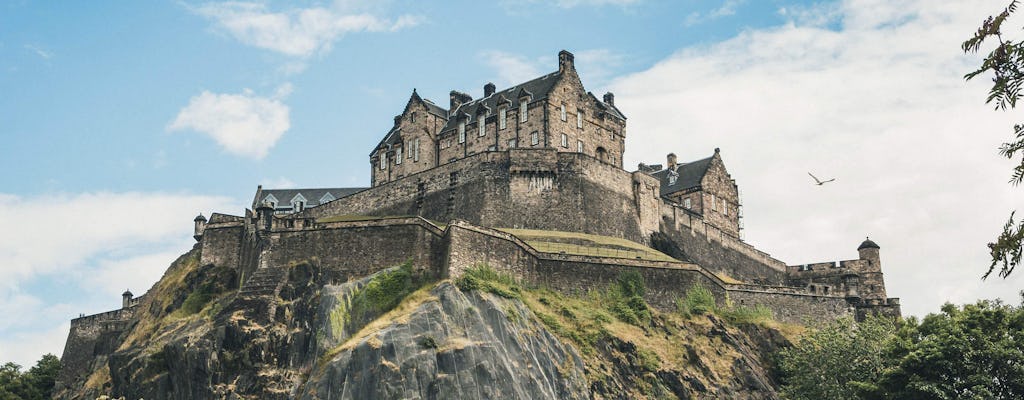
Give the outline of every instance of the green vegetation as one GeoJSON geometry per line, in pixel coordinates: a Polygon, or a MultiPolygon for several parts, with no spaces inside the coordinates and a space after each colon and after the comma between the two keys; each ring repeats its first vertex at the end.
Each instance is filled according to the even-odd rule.
{"type": "MultiPolygon", "coordinates": [[[[992,85],[985,103],[995,103],[997,109],[1015,108],[1016,102],[1022,95],[1021,91],[1024,86],[1024,41],[1014,40],[1016,35],[1004,37],[1003,23],[1016,11],[1019,4],[1019,0],[1013,0],[1002,12],[985,20],[982,25],[971,38],[962,43],[962,50],[967,53],[977,53],[988,38],[994,39],[999,43],[984,59],[980,67],[964,76],[968,80],[989,72],[993,72],[992,85]]],[[[987,272],[982,276],[986,278],[1000,265],[999,275],[1005,278],[1021,263],[1024,252],[1024,220],[1014,223],[1014,211],[1010,216],[996,242],[988,244],[992,261],[987,272]]],[[[1024,124],[1015,124],[1014,129],[1014,138],[1000,146],[998,154],[1016,162],[1010,181],[1014,185],[1019,185],[1024,179],[1024,156],[1019,161],[1015,160],[1018,154],[1024,154],[1024,124]]],[[[1019,23],[1010,29],[1018,29],[1019,23]]]]}
{"type": "Polygon", "coordinates": [[[365,286],[357,290],[347,299],[331,312],[331,321],[333,329],[339,333],[348,330],[355,326],[362,326],[394,308],[407,296],[420,287],[414,278],[412,259],[397,268],[380,272],[367,282],[365,286]]]}
{"type": "Polygon", "coordinates": [[[750,307],[743,305],[737,306],[727,299],[725,307],[719,307],[716,303],[714,296],[711,290],[698,283],[687,290],[686,296],[676,301],[677,311],[686,318],[707,314],[714,314],[734,324],[742,324],[747,323],[765,325],[773,322],[774,318],[772,311],[767,307],[760,305],[750,307]]]}
{"type": "Polygon", "coordinates": [[[573,232],[523,229],[511,229],[501,228],[500,230],[514,235],[538,251],[546,253],[562,253],[574,255],[617,258],[639,259],[657,261],[679,262],[678,260],[651,248],[638,243],[623,239],[605,236],[573,232]]]}
{"type": "Polygon", "coordinates": [[[898,324],[883,318],[870,318],[860,323],[841,319],[809,333],[794,346],[779,352],[779,365],[782,372],[783,392],[791,399],[1019,399],[1024,397],[1024,308],[985,300],[959,307],[946,303],[939,314],[929,314],[920,322],[913,318],[907,319],[898,324]]]}
{"type": "Polygon", "coordinates": [[[214,285],[210,283],[205,283],[188,295],[179,310],[180,316],[189,316],[197,313],[203,309],[207,303],[208,303],[213,299],[215,294],[214,285]]]}
{"type": "Polygon", "coordinates": [[[0,400],[17,399],[27,400],[48,399],[52,398],[52,393],[57,375],[60,369],[60,360],[52,354],[44,354],[34,367],[22,373],[20,365],[9,362],[0,367],[0,400]]]}
{"type": "Polygon", "coordinates": [[[492,293],[505,298],[514,299],[520,298],[521,289],[512,276],[508,274],[501,273],[484,264],[479,264],[464,271],[463,275],[456,279],[454,283],[460,290],[465,291],[477,290],[492,293]]]}

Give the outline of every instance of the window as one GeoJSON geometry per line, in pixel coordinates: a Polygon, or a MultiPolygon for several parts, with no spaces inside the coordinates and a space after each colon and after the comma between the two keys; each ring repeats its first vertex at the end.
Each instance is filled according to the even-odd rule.
{"type": "Polygon", "coordinates": [[[508,144],[508,148],[516,148],[517,146],[517,139],[513,139],[515,138],[511,139],[508,139],[507,144],[508,144]]]}
{"type": "Polygon", "coordinates": [[[500,109],[499,107],[498,129],[505,129],[507,126],[507,121],[506,123],[507,115],[507,110],[505,107],[501,107],[500,109]]]}
{"type": "Polygon", "coordinates": [[[415,162],[418,162],[419,158],[419,146],[420,140],[419,138],[415,138],[413,142],[413,158],[415,162]]]}
{"type": "Polygon", "coordinates": [[[565,104],[562,104],[560,110],[560,118],[562,121],[566,121],[567,119],[566,108],[565,104]]]}
{"type": "Polygon", "coordinates": [[[535,131],[531,133],[531,145],[535,146],[536,145],[539,143],[539,135],[537,131],[535,131]]]}
{"type": "Polygon", "coordinates": [[[684,207],[687,209],[691,209],[691,199],[689,198],[685,198],[684,201],[684,207]]]}
{"type": "Polygon", "coordinates": [[[528,118],[528,100],[524,98],[520,100],[519,108],[520,114],[519,122],[527,122],[528,118]]]}
{"type": "Polygon", "coordinates": [[[577,128],[583,128],[583,116],[582,111],[578,110],[577,111],[577,128]]]}
{"type": "Polygon", "coordinates": [[[416,121],[417,114],[416,112],[412,112],[410,116],[410,122],[415,123],[416,121]]]}
{"type": "Polygon", "coordinates": [[[711,194],[711,205],[710,210],[716,210],[716,199],[714,194],[711,194]]]}
{"type": "Polygon", "coordinates": [[[382,170],[385,170],[386,168],[387,159],[386,154],[384,151],[380,151],[379,154],[379,161],[380,166],[378,167],[382,170]]]}
{"type": "Polygon", "coordinates": [[[563,133],[562,135],[561,133],[561,146],[564,147],[568,147],[568,139],[567,135],[563,133]]]}
{"type": "Polygon", "coordinates": [[[728,216],[729,214],[729,208],[728,204],[727,204],[723,202],[723,211],[724,215],[728,216]]]}
{"type": "Polygon", "coordinates": [[[458,143],[464,143],[466,138],[466,125],[465,121],[460,121],[458,127],[458,143]]]}
{"type": "Polygon", "coordinates": [[[485,115],[479,115],[478,118],[478,135],[482,137],[486,135],[485,124],[485,115]]]}
{"type": "Polygon", "coordinates": [[[396,166],[401,164],[403,160],[402,153],[402,148],[400,147],[396,149],[395,158],[395,162],[396,166]]]}
{"type": "Polygon", "coordinates": [[[577,152],[582,153],[584,152],[584,143],[581,141],[577,141],[577,152]]]}

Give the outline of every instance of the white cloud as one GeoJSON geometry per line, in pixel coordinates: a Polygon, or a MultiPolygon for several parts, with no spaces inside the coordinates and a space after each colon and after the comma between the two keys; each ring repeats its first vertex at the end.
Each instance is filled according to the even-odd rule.
{"type": "Polygon", "coordinates": [[[290,127],[290,108],[281,101],[284,96],[291,92],[291,84],[286,84],[278,88],[275,97],[266,98],[257,96],[250,90],[246,89],[240,94],[219,94],[206,91],[190,99],[189,104],[180,111],[175,119],[167,128],[172,131],[189,129],[207,134],[228,152],[256,159],[262,159],[290,127]]]}
{"type": "Polygon", "coordinates": [[[786,12],[795,20],[781,27],[746,31],[734,38],[709,46],[683,49],[649,69],[616,81],[612,86],[629,121],[628,164],[664,162],[665,153],[673,151],[686,161],[709,156],[717,146],[743,194],[747,240],[790,264],[856,258],[855,246],[868,234],[881,245],[890,297],[902,297],[905,313],[919,315],[936,311],[944,300],[960,303],[998,296],[1015,303],[1024,284],[1024,274],[1017,274],[1007,281],[978,279],[988,264],[986,243],[992,240],[1011,210],[1021,204],[1024,190],[1006,184],[1012,164],[996,155],[996,148],[1012,134],[1012,115],[994,112],[983,103],[987,90],[985,80],[965,83],[961,77],[980,61],[978,57],[962,55],[959,46],[986,16],[1006,6],[1001,2],[851,1],[828,7],[786,12]],[[813,185],[807,171],[838,179],[825,186],[813,185]],[[837,30],[826,30],[824,21],[839,22],[837,30]]]}
{"type": "Polygon", "coordinates": [[[415,26],[423,22],[423,17],[403,14],[393,21],[367,13],[349,13],[346,9],[317,7],[305,8],[297,8],[279,12],[270,11],[265,4],[248,2],[223,2],[203,5],[192,9],[196,13],[215,21],[218,26],[236,39],[246,44],[296,57],[308,57],[319,52],[328,51],[333,43],[349,32],[376,32],[395,31],[415,26]]]}
{"type": "Polygon", "coordinates": [[[747,1],[745,0],[724,0],[720,7],[713,9],[706,13],[694,12],[688,15],[684,21],[684,26],[691,26],[724,17],[735,15],[738,7],[747,1]]]}
{"type": "Polygon", "coordinates": [[[55,55],[50,51],[48,51],[38,46],[30,44],[27,44],[23,46],[28,50],[34,53],[40,57],[44,59],[50,59],[55,55]]]}
{"type": "Polygon", "coordinates": [[[556,0],[552,1],[530,0],[503,0],[502,3],[507,7],[514,7],[521,10],[524,6],[532,5],[538,3],[553,4],[561,8],[589,7],[608,6],[616,6],[623,7],[632,6],[643,2],[643,0],[556,0]]]}
{"type": "Polygon", "coordinates": [[[123,193],[97,192],[76,194],[55,194],[24,197],[0,193],[0,225],[7,227],[0,232],[0,316],[0,360],[17,362],[23,365],[32,365],[45,351],[59,355],[68,331],[67,321],[79,312],[92,313],[118,306],[122,290],[129,288],[136,294],[143,294],[159,278],[173,260],[190,248],[193,217],[200,212],[241,210],[241,206],[227,198],[184,194],[127,192],[123,193]],[[61,296],[75,299],[75,304],[66,304],[52,298],[54,287],[60,287],[61,296]]]}
{"type": "Polygon", "coordinates": [[[537,77],[541,75],[540,69],[536,61],[532,61],[523,56],[495,50],[481,52],[481,56],[486,64],[495,69],[498,75],[499,82],[497,83],[505,86],[520,83],[537,77]]]}

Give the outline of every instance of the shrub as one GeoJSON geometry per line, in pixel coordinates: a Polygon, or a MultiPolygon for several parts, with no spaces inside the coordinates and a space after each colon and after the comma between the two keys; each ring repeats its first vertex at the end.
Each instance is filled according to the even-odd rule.
{"type": "Polygon", "coordinates": [[[606,290],[604,297],[601,301],[612,314],[621,321],[631,324],[636,325],[650,320],[651,313],[643,297],[645,286],[642,276],[638,272],[632,271],[620,274],[615,283],[606,290]]]}
{"type": "Polygon", "coordinates": [[[499,272],[485,264],[478,264],[476,266],[466,269],[461,276],[453,282],[460,290],[465,291],[477,290],[491,293],[509,299],[521,299],[520,289],[514,277],[508,274],[499,272]]]}
{"type": "Polygon", "coordinates": [[[716,304],[714,296],[711,290],[698,283],[696,283],[687,290],[686,296],[682,299],[677,300],[676,304],[678,312],[684,316],[689,317],[695,315],[701,315],[714,312],[716,311],[716,304]]]}
{"type": "Polygon", "coordinates": [[[772,311],[768,308],[762,305],[757,305],[753,307],[742,306],[726,309],[721,312],[723,318],[735,324],[747,323],[760,324],[773,320],[774,316],[772,311]]]}

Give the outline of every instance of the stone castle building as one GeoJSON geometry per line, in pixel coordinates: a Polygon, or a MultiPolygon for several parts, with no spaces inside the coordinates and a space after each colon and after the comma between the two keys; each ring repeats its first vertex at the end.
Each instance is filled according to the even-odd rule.
{"type": "MultiPolygon", "coordinates": [[[[728,172],[718,148],[708,158],[683,163],[670,153],[664,165],[642,165],[634,172],[622,168],[627,122],[610,92],[599,98],[586,91],[576,72],[571,52],[561,51],[557,71],[500,91],[488,83],[480,100],[452,90],[447,110],[414,92],[379,144],[370,153],[372,187],[280,190],[258,188],[250,209],[239,216],[217,213],[194,220],[200,265],[228,266],[238,272],[238,299],[272,308],[290,265],[312,259],[330,280],[343,283],[413,259],[416,268],[439,277],[457,277],[467,268],[483,263],[531,284],[577,293],[606,286],[624,272],[638,272],[646,282],[645,300],[658,309],[674,310],[676,300],[697,283],[709,289],[720,303],[766,306],[781,321],[798,322],[827,320],[850,314],[860,319],[869,314],[900,316],[899,299],[886,297],[879,246],[869,239],[859,245],[856,259],[791,266],[744,242],[740,237],[742,215],[737,183],[728,172]]],[[[142,302],[126,293],[122,309],[74,319],[62,362],[69,372],[114,350],[142,302]]],[[[62,383],[77,379],[62,375],[62,383]]]]}

